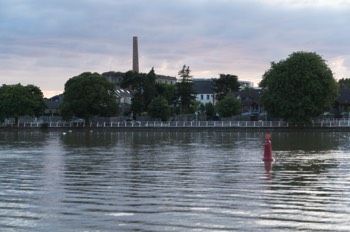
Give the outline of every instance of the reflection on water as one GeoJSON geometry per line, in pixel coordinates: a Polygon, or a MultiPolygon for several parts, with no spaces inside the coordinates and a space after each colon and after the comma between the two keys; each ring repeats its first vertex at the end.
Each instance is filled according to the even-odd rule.
{"type": "Polygon", "coordinates": [[[349,143],[350,133],[302,132],[271,132],[273,154],[276,161],[272,163],[261,162],[264,144],[264,133],[242,132],[131,132],[74,131],[63,133],[57,132],[21,131],[23,132],[0,132],[0,208],[0,227],[6,231],[202,231],[347,231],[350,226],[349,217],[350,190],[349,143]]]}

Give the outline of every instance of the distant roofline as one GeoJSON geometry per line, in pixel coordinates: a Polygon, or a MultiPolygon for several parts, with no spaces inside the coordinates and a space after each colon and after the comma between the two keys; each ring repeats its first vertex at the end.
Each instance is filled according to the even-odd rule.
{"type": "Polygon", "coordinates": [[[193,81],[212,81],[213,78],[193,78],[193,81]]]}

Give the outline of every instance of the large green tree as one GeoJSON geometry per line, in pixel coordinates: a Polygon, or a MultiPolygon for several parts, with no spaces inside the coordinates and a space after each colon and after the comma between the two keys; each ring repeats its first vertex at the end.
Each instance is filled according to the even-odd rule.
{"type": "Polygon", "coordinates": [[[20,84],[13,85],[3,85],[0,88],[0,113],[2,119],[11,117],[15,118],[15,121],[18,122],[18,117],[27,115],[30,116],[35,116],[37,117],[43,115],[44,111],[46,107],[44,100],[43,94],[39,87],[32,85],[28,85],[24,86],[20,84]]]}
{"type": "Polygon", "coordinates": [[[336,82],[330,69],[322,58],[318,54],[311,52],[293,52],[286,60],[282,60],[277,63],[272,62],[270,68],[264,73],[263,78],[259,85],[263,88],[262,98],[262,102],[266,111],[272,116],[283,118],[285,120],[297,124],[304,124],[309,123],[312,117],[317,116],[329,108],[336,98],[338,93],[338,87],[336,82]]]}
{"type": "Polygon", "coordinates": [[[176,102],[176,86],[171,84],[160,83],[156,83],[156,88],[157,96],[161,96],[165,98],[170,106],[174,105],[176,102]]]}
{"type": "Polygon", "coordinates": [[[231,96],[226,96],[226,97],[218,102],[217,103],[215,107],[217,112],[218,112],[221,117],[232,117],[230,116],[236,115],[240,113],[241,106],[241,102],[237,99],[231,96]]]}
{"type": "Polygon", "coordinates": [[[61,113],[64,118],[70,118],[74,116],[84,118],[88,122],[92,116],[101,116],[106,117],[115,115],[118,111],[119,107],[116,101],[115,89],[114,84],[110,82],[104,77],[97,73],[85,72],[68,80],[65,85],[63,102],[60,107],[61,113]]]}
{"type": "Polygon", "coordinates": [[[214,78],[213,81],[213,89],[216,99],[219,101],[225,98],[227,94],[226,93],[239,91],[239,87],[240,87],[238,80],[238,78],[236,75],[226,74],[220,74],[220,76],[218,79],[214,78]]]}
{"type": "Polygon", "coordinates": [[[177,96],[176,95],[176,85],[170,84],[160,83],[156,83],[157,95],[155,96],[160,96],[166,99],[170,108],[170,114],[173,115],[176,111],[177,96]]]}
{"type": "Polygon", "coordinates": [[[184,65],[180,71],[179,70],[178,74],[180,78],[180,82],[177,83],[177,97],[179,101],[182,113],[190,113],[190,111],[192,104],[195,99],[192,77],[190,74],[190,70],[189,66],[184,65]]]}
{"type": "Polygon", "coordinates": [[[155,118],[159,118],[163,121],[166,121],[170,116],[170,108],[168,104],[168,102],[164,97],[160,96],[158,96],[152,100],[148,107],[148,112],[151,117],[155,118]]]}

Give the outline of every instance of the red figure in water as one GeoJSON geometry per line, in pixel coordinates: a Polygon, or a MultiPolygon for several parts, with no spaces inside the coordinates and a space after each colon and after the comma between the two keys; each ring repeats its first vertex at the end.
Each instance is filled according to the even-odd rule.
{"type": "Polygon", "coordinates": [[[273,157],[272,156],[272,151],[270,138],[270,134],[266,134],[265,137],[266,141],[265,139],[264,154],[263,159],[264,163],[266,161],[270,161],[268,162],[274,161],[273,157]]]}

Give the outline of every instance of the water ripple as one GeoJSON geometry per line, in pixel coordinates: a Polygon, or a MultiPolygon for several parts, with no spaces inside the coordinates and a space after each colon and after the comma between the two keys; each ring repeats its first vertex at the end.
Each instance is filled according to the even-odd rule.
{"type": "Polygon", "coordinates": [[[345,138],[349,138],[349,134],[312,134],[312,139],[319,139],[323,144],[322,150],[317,150],[310,144],[305,145],[305,149],[297,146],[292,142],[310,134],[289,134],[289,139],[283,134],[275,134],[273,144],[278,149],[273,151],[276,160],[270,168],[261,161],[264,133],[130,133],[126,132],[92,133],[72,133],[63,136],[57,133],[39,134],[33,133],[17,137],[6,135],[6,146],[0,147],[0,209],[0,227],[6,231],[197,231],[347,231],[349,227],[350,183],[349,153],[343,149],[345,138]],[[30,141],[31,145],[24,141],[30,141]]]}

